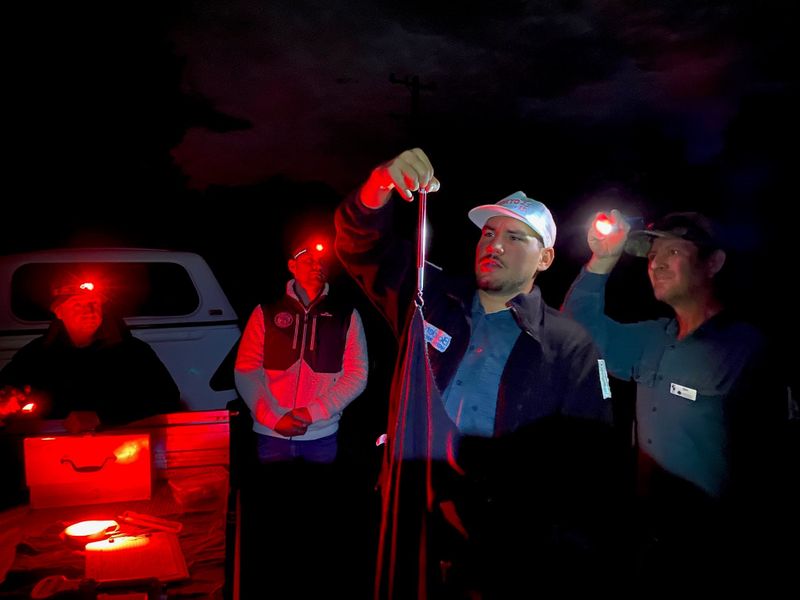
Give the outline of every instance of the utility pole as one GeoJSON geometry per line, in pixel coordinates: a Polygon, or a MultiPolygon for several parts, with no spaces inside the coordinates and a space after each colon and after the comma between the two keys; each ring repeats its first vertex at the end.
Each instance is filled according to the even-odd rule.
{"type": "Polygon", "coordinates": [[[391,73],[389,79],[390,83],[404,85],[411,93],[411,101],[410,128],[413,139],[418,142],[418,135],[421,131],[420,106],[420,91],[432,91],[436,89],[436,85],[432,83],[428,84],[422,84],[418,75],[408,76],[401,78],[396,77],[394,73],[391,73]]]}

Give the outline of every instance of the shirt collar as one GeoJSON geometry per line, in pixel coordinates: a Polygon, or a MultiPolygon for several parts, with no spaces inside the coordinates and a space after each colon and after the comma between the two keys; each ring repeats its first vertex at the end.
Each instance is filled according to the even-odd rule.
{"type": "MultiPolygon", "coordinates": [[[[289,297],[294,299],[303,304],[302,300],[301,300],[296,292],[294,285],[296,280],[293,278],[287,282],[286,287],[286,293],[289,297]]],[[[317,300],[321,299],[329,294],[329,284],[327,281],[320,293],[317,297],[317,300]]],[[[314,303],[312,300],[312,304],[314,303]]]]}
{"type": "Polygon", "coordinates": [[[526,294],[521,293],[510,300],[507,304],[521,329],[529,334],[540,343],[541,341],[541,329],[543,325],[544,311],[544,303],[542,299],[540,289],[536,285],[531,292],[526,294]]]}
{"type": "MultiPolygon", "coordinates": [[[[540,333],[544,314],[544,305],[539,288],[535,287],[529,294],[521,293],[513,298],[506,304],[520,329],[528,333],[537,341],[542,342],[540,333]]],[[[479,300],[477,290],[474,289],[470,309],[472,320],[482,317],[485,312],[479,300]]]]}

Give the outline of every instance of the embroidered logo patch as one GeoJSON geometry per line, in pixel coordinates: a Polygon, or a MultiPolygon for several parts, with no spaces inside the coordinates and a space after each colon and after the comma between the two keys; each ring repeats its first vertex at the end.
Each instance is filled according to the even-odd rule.
{"type": "Polygon", "coordinates": [[[279,313],[275,315],[274,320],[275,325],[280,328],[286,328],[291,326],[294,320],[293,315],[289,313],[284,311],[279,313]]]}
{"type": "Polygon", "coordinates": [[[425,321],[424,324],[424,333],[426,341],[440,352],[444,352],[448,347],[451,341],[452,337],[442,330],[425,321]]]}

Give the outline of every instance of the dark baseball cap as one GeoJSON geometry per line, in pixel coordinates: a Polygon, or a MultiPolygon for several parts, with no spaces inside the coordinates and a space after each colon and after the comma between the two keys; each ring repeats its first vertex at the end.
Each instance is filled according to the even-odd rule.
{"type": "Polygon", "coordinates": [[[710,249],[717,249],[721,247],[714,225],[708,217],[696,212],[676,212],[670,213],[650,224],[644,229],[633,231],[629,234],[625,247],[625,252],[638,257],[646,257],[655,238],[677,238],[689,241],[700,247],[710,249]]]}
{"type": "Polygon", "coordinates": [[[57,278],[52,282],[51,291],[51,302],[50,307],[52,311],[71,298],[78,297],[97,300],[101,302],[105,302],[107,298],[101,291],[98,283],[89,278],[79,278],[75,276],[62,276],[57,278]]]}
{"type": "Polygon", "coordinates": [[[329,253],[330,242],[324,235],[312,235],[305,239],[301,242],[292,246],[290,253],[290,257],[295,260],[304,254],[308,253],[321,259],[326,259],[329,253]]]}

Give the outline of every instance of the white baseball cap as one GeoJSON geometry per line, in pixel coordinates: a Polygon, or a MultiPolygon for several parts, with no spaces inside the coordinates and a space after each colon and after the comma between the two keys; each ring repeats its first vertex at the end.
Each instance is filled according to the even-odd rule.
{"type": "Polygon", "coordinates": [[[495,216],[505,216],[521,221],[533,229],[541,238],[545,248],[554,246],[556,236],[556,226],[550,211],[543,203],[527,197],[524,192],[518,191],[501,200],[495,204],[477,206],[469,211],[468,215],[471,221],[482,229],[487,220],[495,216]]]}

